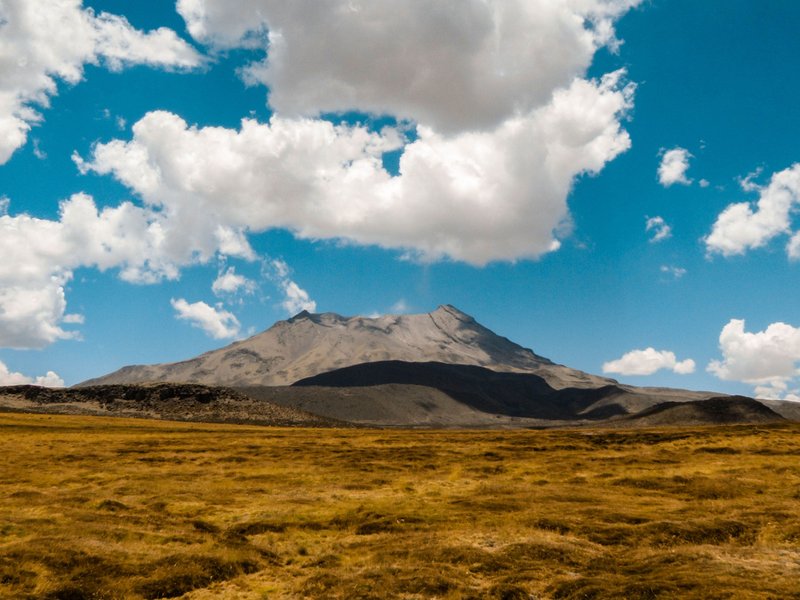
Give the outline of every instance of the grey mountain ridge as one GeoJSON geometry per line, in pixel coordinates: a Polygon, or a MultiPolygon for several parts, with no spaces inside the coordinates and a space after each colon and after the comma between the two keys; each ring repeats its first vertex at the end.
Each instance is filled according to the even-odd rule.
{"type": "Polygon", "coordinates": [[[478,366],[497,371],[537,374],[556,390],[567,387],[590,388],[617,383],[613,380],[582,372],[553,362],[487,329],[470,316],[450,305],[444,305],[429,313],[410,315],[388,315],[374,318],[362,317],[344,317],[334,313],[312,314],[304,311],[252,337],[185,361],[164,364],[127,366],[113,373],[78,384],[91,385],[154,382],[176,382],[234,386],[282,386],[322,373],[358,364],[391,360],[411,362],[435,362],[478,366]]]}
{"type": "Polygon", "coordinates": [[[6,404],[13,409],[81,412],[114,410],[146,416],[156,411],[161,418],[186,418],[262,423],[289,409],[288,415],[313,415],[359,425],[389,427],[477,427],[504,428],[590,425],[637,426],[641,425],[758,422],[780,419],[781,407],[768,408],[751,399],[734,398],[709,392],[630,386],[558,364],[495,333],[451,305],[441,306],[428,314],[344,317],[334,313],[313,314],[305,311],[275,324],[264,332],[185,361],[162,364],[129,366],[79,385],[36,406],[18,394],[8,396],[6,404]],[[154,384],[211,385],[221,396],[208,403],[196,402],[194,388],[180,392],[186,396],[173,411],[171,399],[150,403],[154,384]],[[96,407],[79,394],[102,384],[115,401],[96,407]],[[241,393],[234,402],[227,397],[241,393]]]}

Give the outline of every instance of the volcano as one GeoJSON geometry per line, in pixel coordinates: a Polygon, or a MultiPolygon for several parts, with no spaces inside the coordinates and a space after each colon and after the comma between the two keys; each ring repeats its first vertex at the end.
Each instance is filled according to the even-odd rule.
{"type": "Polygon", "coordinates": [[[230,386],[283,386],[327,372],[359,364],[385,361],[432,362],[477,366],[499,372],[528,373],[540,376],[553,388],[593,388],[613,384],[614,380],[596,376],[558,364],[496,334],[453,306],[444,305],[429,313],[410,315],[388,315],[375,318],[359,317],[344,317],[334,313],[312,314],[304,311],[287,320],[280,321],[265,331],[247,339],[181,362],[163,364],[126,366],[113,373],[84,382],[80,385],[125,384],[151,382],[193,383],[230,386]]]}

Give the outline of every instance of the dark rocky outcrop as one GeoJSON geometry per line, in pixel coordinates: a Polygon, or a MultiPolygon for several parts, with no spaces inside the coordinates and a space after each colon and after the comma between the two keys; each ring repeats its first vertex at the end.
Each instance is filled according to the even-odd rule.
{"type": "Polygon", "coordinates": [[[155,383],[156,384],[91,386],[78,388],[49,388],[27,385],[0,388],[0,410],[64,414],[77,414],[150,418],[183,421],[237,423],[283,426],[342,426],[346,424],[300,410],[253,398],[228,388],[189,384],[155,383]]]}

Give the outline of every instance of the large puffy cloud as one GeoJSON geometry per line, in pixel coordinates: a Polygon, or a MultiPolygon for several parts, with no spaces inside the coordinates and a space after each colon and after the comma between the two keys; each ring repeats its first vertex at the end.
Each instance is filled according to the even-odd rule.
{"type": "Polygon", "coordinates": [[[772,323],[764,331],[750,332],[745,331],[745,320],[732,319],[723,328],[720,334],[719,343],[723,358],[709,363],[707,370],[723,380],[740,381],[757,385],[784,388],[786,383],[800,374],[798,367],[800,360],[800,329],[781,322],[772,323]]]}
{"type": "Polygon", "coordinates": [[[268,52],[265,60],[245,68],[247,81],[267,84],[274,114],[268,125],[245,119],[239,131],[188,126],[179,116],[163,112],[149,113],[133,127],[133,140],[99,143],[81,168],[112,174],[177,223],[170,236],[179,243],[183,234],[207,238],[211,226],[219,222],[234,231],[285,228],[304,238],[344,240],[402,250],[425,261],[450,258],[480,265],[490,261],[537,257],[558,247],[557,231],[566,231],[569,221],[566,199],[577,175],[596,172],[631,144],[619,121],[631,106],[633,86],[623,84],[621,71],[592,82],[582,78],[598,47],[615,44],[613,22],[639,0],[539,0],[432,2],[428,0],[359,2],[351,0],[280,2],[276,0],[179,0],[177,8],[194,38],[217,47],[260,47],[268,52]],[[375,132],[359,126],[335,125],[319,117],[322,113],[354,111],[388,114],[416,125],[416,137],[410,143],[394,130],[375,132]],[[402,149],[398,175],[392,176],[382,166],[383,153],[402,149]]]}
{"type": "Polygon", "coordinates": [[[24,144],[32,124],[42,120],[35,106],[46,107],[57,90],[57,80],[73,85],[82,79],[84,64],[103,64],[116,71],[129,64],[145,64],[159,67],[190,68],[199,65],[202,59],[198,53],[171,30],[163,28],[145,33],[132,27],[124,17],[82,8],[82,0],[49,0],[45,2],[26,0],[0,0],[0,164],[7,162],[13,152],[24,144]]]}
{"type": "Polygon", "coordinates": [[[192,326],[202,329],[206,334],[215,339],[223,339],[235,337],[239,334],[240,324],[236,317],[231,313],[219,307],[213,307],[201,301],[192,303],[187,302],[184,298],[171,299],[171,304],[175,310],[178,318],[189,322],[192,326]]]}
{"type": "MultiPolygon", "coordinates": [[[[182,266],[207,260],[216,253],[254,260],[246,233],[282,227],[309,239],[337,239],[401,250],[424,260],[450,258],[474,264],[539,256],[558,247],[558,232],[568,228],[567,197],[577,175],[596,172],[631,144],[619,121],[632,105],[633,85],[625,85],[620,71],[593,81],[582,79],[598,46],[614,44],[613,21],[638,0],[486,1],[402,3],[310,2],[184,0],[177,4],[195,38],[214,45],[268,48],[267,60],[245,69],[249,81],[267,83],[274,115],[268,124],[245,120],[239,130],[189,126],[178,115],[151,112],[134,126],[132,139],[97,144],[87,161],[75,156],[80,170],[112,174],[137,193],[145,205],[124,204],[98,211],[90,198],[78,195],[65,202],[57,222],[9,216],[6,227],[20,230],[0,244],[21,255],[0,283],[12,295],[0,299],[0,345],[35,348],[66,337],[64,287],[77,267],[119,268],[122,278],[136,283],[177,277],[182,266]],[[410,143],[394,128],[376,132],[360,126],[335,125],[318,117],[330,110],[388,113],[414,122],[417,134],[410,143]],[[383,153],[402,149],[398,175],[383,169],[383,153]],[[32,290],[48,290],[29,313],[19,312],[32,290]]],[[[4,114],[14,121],[6,132],[7,154],[24,141],[27,126],[38,118],[29,107],[47,102],[59,81],[78,82],[84,63],[103,63],[116,69],[131,61],[188,68],[199,63],[198,55],[166,29],[142,35],[119,18],[82,9],[79,0],[57,0],[45,10],[20,0],[0,0],[8,31],[15,31],[12,51],[29,47],[42,52],[35,68],[17,68],[0,58],[0,69],[22,78],[1,79],[0,130],[4,114]],[[64,21],[50,37],[51,19],[64,21]]],[[[287,278],[282,291],[292,308],[314,304],[302,289],[287,278]]]]}
{"type": "Polygon", "coordinates": [[[273,116],[268,125],[245,119],[240,130],[189,127],[179,116],[164,112],[151,112],[134,125],[132,141],[115,140],[95,147],[90,161],[79,161],[82,168],[113,175],[170,218],[172,243],[183,244],[183,237],[207,238],[220,223],[234,231],[286,228],[307,239],[335,238],[408,250],[426,260],[448,257],[478,265],[491,261],[538,256],[559,246],[554,231],[568,218],[566,199],[576,175],[596,172],[631,144],[618,119],[630,107],[632,87],[620,85],[620,72],[597,81],[574,80],[569,87],[556,91],[550,104],[508,120],[492,131],[445,136],[420,125],[417,139],[403,147],[398,176],[392,176],[382,167],[381,156],[404,143],[396,131],[371,132],[360,126],[334,125],[324,120],[273,116]]]}
{"type": "MultiPolygon", "coordinates": [[[[746,179],[745,189],[758,190],[760,195],[755,206],[749,202],[735,203],[728,206],[718,217],[710,234],[704,239],[709,253],[717,253],[727,256],[742,254],[749,250],[762,247],[778,236],[784,234],[792,234],[792,215],[800,203],[800,162],[782,171],[773,174],[768,186],[760,187],[746,179]]],[[[787,253],[791,259],[800,259],[800,232],[795,232],[787,244],[787,253]]]]}
{"type": "Polygon", "coordinates": [[[574,77],[583,75],[598,47],[615,43],[613,21],[640,0],[409,0],[334,0],[321,3],[315,0],[177,0],[177,10],[185,18],[189,32],[198,40],[221,46],[261,46],[268,52],[265,61],[250,65],[245,71],[247,81],[268,85],[270,106],[283,116],[307,116],[357,109],[412,120],[446,133],[494,128],[509,118],[524,114],[549,100],[554,89],[568,86],[574,77]]]}
{"type": "Polygon", "coordinates": [[[686,359],[682,361],[678,361],[674,352],[662,350],[658,351],[651,347],[641,350],[634,350],[624,354],[621,358],[604,363],[602,368],[604,373],[627,375],[651,375],[662,369],[671,370],[677,374],[689,374],[695,371],[695,362],[691,359],[686,359]]]}

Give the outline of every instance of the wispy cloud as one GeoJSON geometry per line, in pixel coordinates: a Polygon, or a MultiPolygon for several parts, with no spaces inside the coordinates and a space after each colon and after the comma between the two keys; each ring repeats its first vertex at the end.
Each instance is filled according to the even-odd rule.
{"type": "Polygon", "coordinates": [[[659,216],[651,217],[646,219],[646,231],[651,233],[652,235],[650,242],[654,243],[662,241],[670,238],[672,234],[671,226],[667,224],[663,218],[659,216]]]}
{"type": "Polygon", "coordinates": [[[682,278],[688,271],[684,268],[672,265],[663,265],[659,268],[661,273],[668,276],[672,279],[676,280],[682,278]]]}
{"type": "Polygon", "coordinates": [[[215,339],[223,339],[236,337],[240,331],[240,324],[237,318],[231,313],[219,307],[213,307],[201,301],[192,303],[188,303],[185,299],[179,298],[170,301],[177,314],[177,318],[188,321],[192,326],[203,330],[206,334],[215,339]]]}
{"type": "Polygon", "coordinates": [[[271,277],[276,283],[283,295],[283,299],[280,304],[289,315],[294,315],[302,311],[315,312],[317,308],[316,302],[311,299],[307,291],[302,288],[294,281],[290,277],[290,267],[286,262],[280,259],[273,259],[267,262],[267,266],[271,277]]]}
{"type": "Polygon", "coordinates": [[[239,293],[252,294],[256,288],[255,282],[241,275],[237,274],[234,267],[229,267],[224,272],[220,272],[212,284],[212,291],[218,296],[235,294],[239,293]]]}

